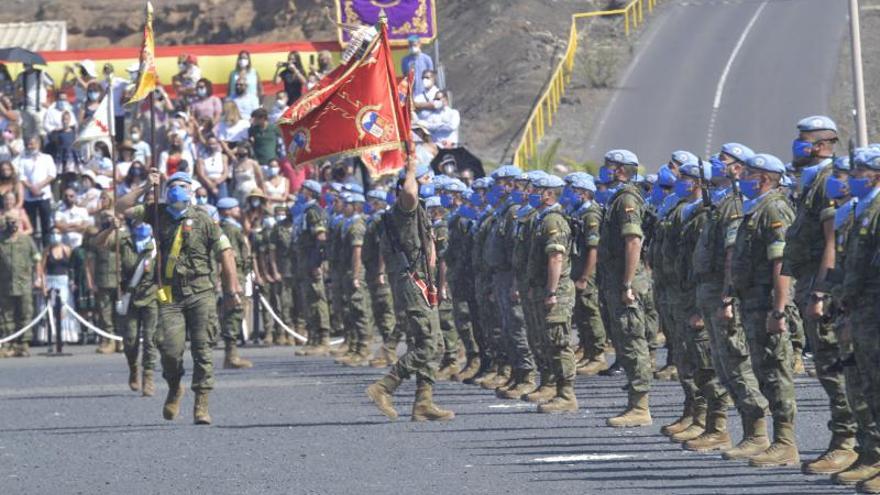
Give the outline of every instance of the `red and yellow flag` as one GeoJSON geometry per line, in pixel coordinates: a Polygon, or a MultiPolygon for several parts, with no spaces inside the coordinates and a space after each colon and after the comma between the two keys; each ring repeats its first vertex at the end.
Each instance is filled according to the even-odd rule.
{"type": "Polygon", "coordinates": [[[135,91],[127,101],[127,103],[136,102],[143,100],[154,90],[158,87],[159,81],[155,58],[155,44],[152,24],[153,20],[153,8],[151,3],[147,1],[146,10],[146,20],[144,26],[144,35],[139,59],[140,67],[135,91]]]}

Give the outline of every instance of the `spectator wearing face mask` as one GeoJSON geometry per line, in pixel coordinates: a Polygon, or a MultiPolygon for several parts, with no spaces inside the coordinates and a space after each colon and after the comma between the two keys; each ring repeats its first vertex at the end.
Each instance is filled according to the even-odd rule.
{"type": "Polygon", "coordinates": [[[85,166],[96,174],[96,181],[101,185],[108,188],[113,182],[113,160],[111,159],[109,147],[104,141],[98,141],[94,143],[91,159],[85,166]]]}
{"type": "Polygon", "coordinates": [[[264,179],[261,168],[257,162],[251,157],[252,151],[248,141],[243,141],[236,147],[236,160],[233,166],[233,181],[235,186],[236,198],[243,202],[246,196],[255,188],[262,188],[264,183],[264,179]]]}
{"type": "Polygon", "coordinates": [[[15,198],[14,205],[20,209],[23,205],[23,200],[25,192],[23,183],[21,181],[16,170],[11,161],[3,160],[0,163],[0,195],[4,195],[11,192],[15,198]]]}
{"type": "Polygon", "coordinates": [[[294,102],[303,94],[307,81],[306,71],[303,67],[297,52],[292,51],[288,54],[287,61],[278,63],[276,67],[276,71],[273,77],[273,84],[283,83],[283,91],[286,95],[288,102],[294,102]]]}
{"type": "Polygon", "coordinates": [[[20,125],[21,121],[21,114],[14,106],[10,96],[13,93],[5,94],[0,91],[0,132],[4,131],[12,125],[20,125]]]}
{"type": "Polygon", "coordinates": [[[233,150],[237,143],[247,140],[247,133],[250,126],[250,120],[240,115],[237,105],[228,99],[223,106],[223,114],[215,133],[224,148],[225,152],[230,155],[235,155],[233,150]]]}
{"type": "Polygon", "coordinates": [[[254,111],[252,115],[252,123],[248,133],[250,142],[254,151],[254,157],[260,165],[267,165],[272,160],[277,159],[278,153],[278,144],[281,138],[281,133],[278,127],[274,124],[269,122],[267,110],[261,108],[254,111]]]}
{"type": "Polygon", "coordinates": [[[234,85],[232,94],[230,95],[229,100],[235,103],[238,108],[240,116],[251,116],[254,111],[260,108],[260,103],[256,95],[247,92],[247,86],[245,81],[241,78],[234,85]]]}
{"type": "Polygon", "coordinates": [[[168,138],[170,143],[168,148],[160,153],[158,161],[158,168],[160,172],[167,177],[172,175],[178,171],[180,166],[181,162],[191,163],[195,160],[187,145],[186,147],[180,132],[170,132],[168,138]]]}
{"type": "Polygon", "coordinates": [[[436,95],[439,90],[435,83],[436,77],[436,73],[432,70],[425,70],[422,79],[422,92],[418,93],[413,93],[413,108],[416,114],[417,119],[425,120],[437,111],[435,104],[435,99],[436,95]]]}
{"type": "Polygon", "coordinates": [[[116,142],[120,143],[124,140],[125,132],[125,126],[126,110],[123,104],[126,97],[126,91],[129,84],[129,80],[115,75],[113,65],[109,63],[104,63],[102,70],[102,78],[100,82],[102,90],[104,94],[112,95],[112,99],[110,103],[113,105],[114,124],[114,134],[116,142]]]}
{"type": "Polygon", "coordinates": [[[13,161],[13,165],[20,173],[25,190],[24,205],[33,226],[40,226],[43,245],[48,245],[51,228],[51,205],[52,195],[51,184],[57,173],[57,167],[50,156],[41,152],[41,138],[37,134],[27,140],[25,151],[13,161]]]}
{"type": "Polygon", "coordinates": [[[116,174],[113,180],[117,183],[122,181],[127,174],[130,166],[134,159],[135,152],[134,143],[130,140],[127,139],[122,141],[116,148],[118,155],[116,162],[116,174]]]}
{"type": "Polygon", "coordinates": [[[189,104],[195,96],[197,83],[202,77],[202,72],[197,62],[197,58],[194,55],[182,54],[178,57],[178,73],[172,77],[172,85],[178,100],[182,103],[181,107],[189,104]]]}
{"type": "Polygon", "coordinates": [[[79,178],[79,185],[77,189],[77,193],[76,204],[81,207],[86,209],[92,217],[101,211],[101,189],[97,188],[96,175],[90,170],[84,170],[79,178]]]}
{"type": "Polygon", "coordinates": [[[230,73],[228,84],[229,89],[235,87],[239,81],[244,81],[245,85],[246,93],[255,97],[258,99],[262,98],[262,89],[258,72],[253,67],[251,63],[251,54],[244,50],[239,53],[235,68],[230,73]]]}
{"type": "Polygon", "coordinates": [[[97,81],[89,84],[87,89],[85,101],[80,104],[77,122],[85,123],[92,119],[95,114],[98,110],[101,101],[103,97],[103,92],[99,83],[97,81]]]}
{"type": "MultiPolygon", "coordinates": [[[[58,295],[63,302],[71,306],[75,304],[70,287],[69,275],[71,267],[72,248],[62,242],[62,234],[56,230],[47,238],[46,246],[42,253],[40,273],[44,274],[45,283],[41,284],[44,297],[48,296],[49,292],[53,290],[58,291],[58,295]]],[[[80,332],[79,323],[70,315],[62,311],[61,320],[61,327],[62,341],[70,343],[79,341],[80,332]]],[[[42,335],[36,340],[44,340],[42,335]]]]}
{"type": "Polygon", "coordinates": [[[54,131],[63,128],[62,116],[65,112],[71,115],[71,125],[76,126],[77,122],[73,114],[73,108],[68,99],[68,95],[63,91],[56,91],[53,104],[45,111],[43,118],[42,125],[44,134],[48,135],[54,131]]]}
{"type": "Polygon", "coordinates": [[[93,224],[93,219],[86,208],[77,205],[77,191],[72,187],[68,187],[63,190],[62,197],[62,203],[55,213],[54,218],[55,228],[62,236],[62,242],[72,249],[78,247],[82,244],[83,236],[87,228],[93,224]]]}
{"type": "Polygon", "coordinates": [[[24,135],[29,137],[39,132],[39,125],[42,121],[42,113],[47,105],[47,92],[54,87],[54,80],[45,72],[36,68],[31,64],[24,64],[24,69],[16,78],[14,86],[19,91],[23,93],[22,112],[22,130],[24,135]]]}
{"type": "Polygon", "coordinates": [[[21,154],[24,149],[24,143],[20,135],[20,130],[18,125],[12,124],[0,133],[0,162],[5,161],[11,161],[21,154]]]}
{"type": "Polygon", "coordinates": [[[217,201],[228,196],[227,182],[229,175],[228,157],[224,154],[220,142],[217,137],[211,136],[208,139],[200,157],[196,163],[196,174],[199,180],[204,186],[208,194],[208,199],[211,204],[216,204],[217,201]]]}
{"type": "Polygon", "coordinates": [[[77,130],[75,121],[70,111],[65,110],[61,115],[61,120],[60,125],[49,132],[48,137],[48,152],[49,150],[60,172],[65,173],[76,172],[78,157],[74,146],[77,136],[77,130]]]}
{"type": "Polygon", "coordinates": [[[277,123],[278,120],[283,113],[288,107],[288,96],[286,92],[281,91],[276,94],[275,101],[274,105],[269,112],[269,120],[272,124],[277,123]]]}
{"type": "Polygon", "coordinates": [[[196,88],[196,94],[193,101],[190,105],[190,113],[198,120],[209,119],[212,126],[217,124],[220,120],[222,109],[222,103],[220,99],[213,94],[213,84],[208,80],[203,78],[198,81],[196,88]]]}
{"type": "Polygon", "coordinates": [[[412,69],[414,73],[413,94],[416,95],[425,91],[423,84],[423,78],[425,70],[433,70],[434,66],[432,58],[421,51],[421,40],[417,35],[413,35],[408,38],[409,46],[409,54],[403,58],[401,63],[403,76],[406,77],[412,69]]]}
{"type": "Polygon", "coordinates": [[[445,148],[452,148],[458,146],[459,140],[460,115],[458,111],[451,108],[449,104],[447,92],[445,90],[436,92],[434,103],[437,111],[431,114],[428,119],[417,122],[422,126],[427,129],[430,133],[432,141],[439,146],[445,148]]]}
{"type": "Polygon", "coordinates": [[[267,197],[270,208],[274,208],[275,205],[282,204],[286,201],[289,190],[289,181],[281,172],[281,167],[278,159],[272,159],[265,168],[265,173],[266,179],[264,183],[264,190],[267,197]]]}
{"type": "Polygon", "coordinates": [[[117,196],[122,196],[143,185],[147,179],[146,169],[143,163],[136,159],[132,162],[124,179],[118,183],[116,191],[117,196]]]}
{"type": "MultiPolygon", "coordinates": [[[[18,219],[18,231],[23,235],[30,235],[34,232],[26,211],[21,206],[20,196],[11,190],[8,190],[4,192],[0,192],[0,198],[2,198],[2,202],[0,202],[0,215],[10,212],[14,213],[18,219]]],[[[2,179],[4,171],[4,164],[0,162],[0,186],[2,186],[2,179]]],[[[1,187],[0,191],[4,191],[1,187]]]]}
{"type": "Polygon", "coordinates": [[[143,164],[150,166],[152,162],[152,152],[150,144],[143,139],[143,137],[140,126],[137,124],[133,124],[130,128],[130,137],[132,146],[134,150],[132,158],[133,161],[138,161],[143,164]]]}
{"type": "Polygon", "coordinates": [[[92,83],[97,83],[97,72],[95,64],[92,60],[87,59],[70,66],[64,66],[64,76],[61,83],[61,90],[68,90],[72,88],[74,92],[74,98],[73,105],[75,113],[80,113],[82,107],[87,101],[87,94],[92,83]]]}

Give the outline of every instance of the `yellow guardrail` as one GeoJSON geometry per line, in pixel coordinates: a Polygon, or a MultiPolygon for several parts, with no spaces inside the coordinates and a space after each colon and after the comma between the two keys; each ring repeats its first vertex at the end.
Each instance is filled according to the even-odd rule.
{"type": "Polygon", "coordinates": [[[518,166],[523,167],[537,155],[538,144],[545,134],[546,128],[552,125],[554,115],[557,111],[566,87],[570,83],[579,42],[577,26],[578,20],[587,18],[609,16],[624,16],[624,31],[626,36],[639,27],[644,23],[644,11],[652,12],[658,0],[633,0],[623,8],[612,10],[577,13],[572,15],[568,44],[565,53],[555,69],[546,89],[537,102],[529,117],[514,155],[514,163],[518,166]]]}

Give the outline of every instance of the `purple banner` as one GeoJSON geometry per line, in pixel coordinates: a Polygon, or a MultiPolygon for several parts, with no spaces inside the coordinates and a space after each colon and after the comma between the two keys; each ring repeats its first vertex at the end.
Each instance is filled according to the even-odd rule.
{"type": "MultiPolygon", "coordinates": [[[[423,42],[432,42],[436,35],[436,17],[435,0],[337,0],[337,19],[343,23],[376,25],[383,9],[388,21],[388,36],[392,45],[399,46],[407,44],[407,38],[413,35],[419,36],[423,42]]],[[[343,44],[348,42],[350,38],[348,33],[339,28],[340,40],[343,44]]]]}

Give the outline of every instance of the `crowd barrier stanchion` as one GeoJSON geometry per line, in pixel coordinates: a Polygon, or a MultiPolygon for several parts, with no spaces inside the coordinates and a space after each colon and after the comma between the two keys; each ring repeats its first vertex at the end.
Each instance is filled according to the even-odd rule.
{"type": "Polygon", "coordinates": [[[49,302],[47,302],[47,308],[49,308],[50,335],[54,335],[54,353],[50,347],[44,355],[48,357],[54,357],[69,356],[72,354],[63,352],[62,324],[61,319],[63,307],[60,293],[57,289],[53,289],[50,293],[49,302]]]}

